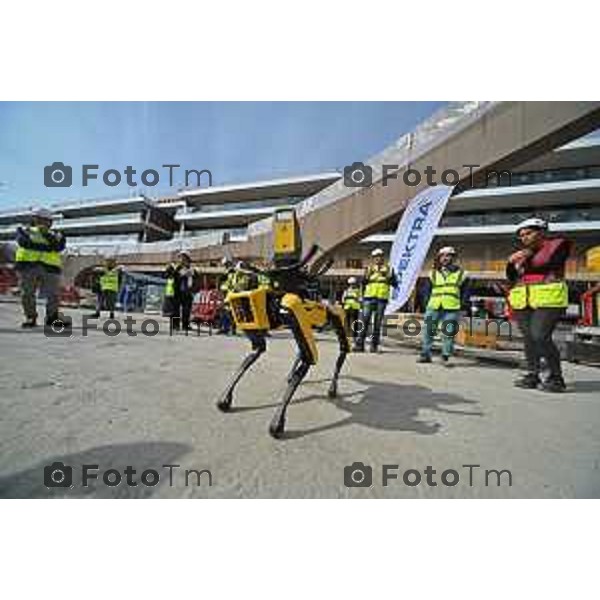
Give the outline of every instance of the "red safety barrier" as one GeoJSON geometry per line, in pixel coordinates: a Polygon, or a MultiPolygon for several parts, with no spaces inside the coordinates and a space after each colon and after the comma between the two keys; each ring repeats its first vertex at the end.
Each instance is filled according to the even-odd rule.
{"type": "Polygon", "coordinates": [[[599,325],[600,315],[600,290],[596,288],[587,291],[581,295],[582,317],[578,323],[580,325],[590,327],[599,325]]]}
{"type": "Polygon", "coordinates": [[[60,305],[65,306],[71,306],[78,307],[81,299],[81,296],[78,289],[74,285],[69,285],[61,288],[59,295],[59,301],[60,305]]]}
{"type": "Polygon", "coordinates": [[[192,306],[192,312],[191,317],[192,321],[203,323],[215,323],[217,319],[220,310],[223,304],[223,296],[218,290],[212,289],[214,290],[202,290],[195,295],[194,302],[192,306]]]}
{"type": "Polygon", "coordinates": [[[5,294],[9,293],[12,289],[18,286],[18,280],[15,272],[11,269],[4,267],[0,267],[0,294],[5,294]]]}

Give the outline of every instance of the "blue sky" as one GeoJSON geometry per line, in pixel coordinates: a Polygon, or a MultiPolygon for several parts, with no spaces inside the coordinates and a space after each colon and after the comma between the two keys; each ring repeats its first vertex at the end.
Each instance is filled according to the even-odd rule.
{"type": "MultiPolygon", "coordinates": [[[[156,168],[162,177],[158,186],[146,189],[150,196],[169,192],[168,171],[160,166],[168,163],[181,164],[183,169],[210,169],[215,185],[314,173],[337,169],[378,152],[442,106],[441,102],[90,102],[58,102],[52,103],[0,102],[0,209],[78,198],[127,197],[131,192],[123,174],[120,187],[106,187],[102,181],[102,172],[112,168],[122,171],[130,164],[137,171],[136,180],[144,169],[156,168]],[[46,188],[43,182],[44,166],[60,161],[73,166],[73,186],[69,188],[46,188]],[[83,163],[99,164],[99,179],[81,187],[81,167],[83,163]]],[[[184,183],[181,176],[173,182],[175,190],[184,183]]]]}

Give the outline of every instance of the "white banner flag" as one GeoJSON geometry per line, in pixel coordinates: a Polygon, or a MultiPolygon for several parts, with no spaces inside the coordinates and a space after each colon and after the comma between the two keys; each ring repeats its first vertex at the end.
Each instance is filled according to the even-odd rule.
{"type": "Polygon", "coordinates": [[[437,227],[454,187],[438,185],[424,190],[411,200],[405,210],[399,223],[391,251],[390,264],[397,276],[397,286],[392,291],[391,297],[386,309],[386,314],[393,313],[402,307],[409,298],[419,276],[437,227]]]}

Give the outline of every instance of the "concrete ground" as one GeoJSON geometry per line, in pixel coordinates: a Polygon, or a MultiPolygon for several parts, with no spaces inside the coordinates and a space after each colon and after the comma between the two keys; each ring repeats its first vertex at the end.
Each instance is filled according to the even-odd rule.
{"type": "MultiPolygon", "coordinates": [[[[295,352],[288,332],[271,337],[269,350],[240,384],[232,413],[222,414],[214,403],[249,347],[243,337],[169,335],[166,320],[161,318],[162,332],[151,338],[140,333],[141,314],[133,328],[138,337],[129,337],[125,331],[113,338],[94,330],[82,336],[80,311],[67,311],[74,319],[73,337],[45,337],[42,327],[30,332],[18,328],[21,318],[16,304],[0,304],[0,497],[89,497],[104,498],[187,497],[228,498],[287,497],[364,498],[495,497],[600,497],[600,371],[591,367],[564,365],[570,393],[555,395],[512,388],[513,369],[458,357],[450,370],[438,364],[417,365],[414,351],[389,345],[381,355],[350,355],[340,382],[340,398],[330,401],[325,394],[337,347],[329,336],[321,336],[321,363],[311,370],[289,411],[286,438],[277,442],[266,431],[295,352]],[[58,461],[72,468],[72,488],[44,486],[44,467],[58,461]],[[359,461],[372,468],[371,487],[345,487],[345,467],[359,461]],[[99,480],[81,487],[83,465],[98,465],[99,480]],[[102,474],[110,468],[121,472],[121,484],[112,488],[102,483],[102,474]],[[148,468],[158,471],[160,480],[157,486],[142,485],[139,475],[148,468]],[[402,475],[412,468],[420,472],[421,484],[409,487],[402,475]],[[211,470],[200,476],[200,487],[191,472],[186,486],[184,470],[211,470]],[[382,485],[383,464],[399,478],[382,485]],[[139,485],[127,486],[124,470],[129,464],[137,472],[129,477],[139,485]],[[510,470],[512,487],[505,472],[498,478],[485,470],[510,470]]],[[[408,473],[408,482],[414,482],[418,474],[408,473]]]]}

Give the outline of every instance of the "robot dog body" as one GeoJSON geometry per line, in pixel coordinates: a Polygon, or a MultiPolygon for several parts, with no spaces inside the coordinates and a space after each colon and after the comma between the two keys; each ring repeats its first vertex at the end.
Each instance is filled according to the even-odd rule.
{"type": "MultiPolygon", "coordinates": [[[[261,288],[228,294],[228,300],[237,329],[244,332],[252,344],[252,351],[244,360],[217,403],[220,410],[226,412],[231,408],[234,390],[245,373],[267,349],[267,331],[287,327],[291,330],[298,349],[297,357],[287,379],[287,387],[269,427],[270,434],[276,438],[282,437],[285,428],[286,412],[296,390],[312,366],[318,362],[318,350],[313,329],[331,325],[338,339],[339,351],[328,393],[330,397],[336,397],[339,374],[350,349],[344,326],[344,309],[326,305],[319,298],[318,279],[332,263],[317,272],[306,267],[312,253],[303,260],[287,262],[282,266],[263,272],[271,280],[271,288],[261,288]]],[[[248,266],[249,270],[259,273],[258,269],[248,266]]],[[[313,247],[312,256],[317,251],[313,247]]]]}

